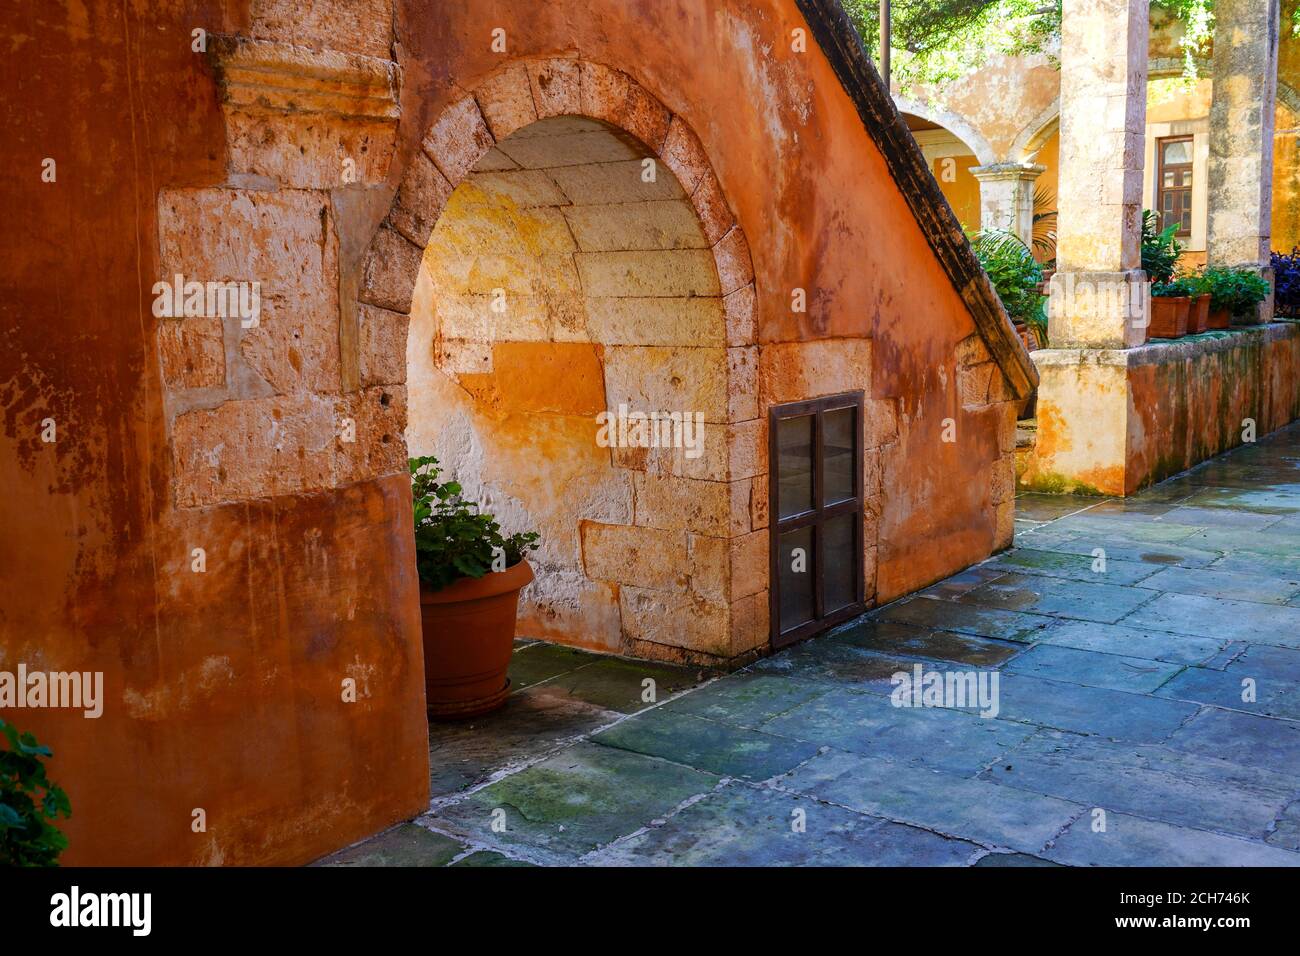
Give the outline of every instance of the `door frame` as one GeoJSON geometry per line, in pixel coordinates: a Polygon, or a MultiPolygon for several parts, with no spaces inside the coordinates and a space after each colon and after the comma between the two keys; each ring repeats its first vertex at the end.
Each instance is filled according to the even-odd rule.
{"type": "Polygon", "coordinates": [[[865,432],[863,391],[857,390],[800,401],[770,406],[768,411],[769,439],[769,603],[770,641],[773,649],[781,649],[865,612],[864,554],[863,437],[865,432]],[[778,430],[781,419],[809,416],[813,418],[812,483],[813,509],[782,519],[779,515],[779,465],[778,430]],[[780,537],[782,533],[813,525],[813,619],[782,633],[780,620],[780,537]],[[827,506],[822,504],[824,481],[824,413],[852,407],[855,415],[853,497],[827,506]],[[854,601],[828,614],[824,613],[824,541],[820,529],[828,520],[846,514],[858,513],[853,535],[854,601]]]}

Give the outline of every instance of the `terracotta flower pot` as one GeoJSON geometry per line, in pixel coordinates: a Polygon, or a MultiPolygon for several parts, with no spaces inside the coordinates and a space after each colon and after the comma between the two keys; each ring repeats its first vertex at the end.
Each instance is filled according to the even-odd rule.
{"type": "Polygon", "coordinates": [[[1189,297],[1152,297],[1151,302],[1151,321],[1148,331],[1148,338],[1176,338],[1186,334],[1190,303],[1189,297]]]}
{"type": "Polygon", "coordinates": [[[1230,310],[1223,308],[1210,311],[1208,321],[1208,328],[1212,330],[1225,330],[1229,328],[1231,320],[1231,315],[1230,310]]]}
{"type": "Polygon", "coordinates": [[[480,579],[463,578],[435,592],[421,587],[422,630],[426,678],[426,698],[429,717],[442,719],[476,716],[501,707],[508,694],[507,672],[513,650],[519,591],[535,577],[528,562],[523,560],[501,572],[490,572],[480,579]]]}
{"type": "Polygon", "coordinates": [[[1211,296],[1206,292],[1192,299],[1188,328],[1188,334],[1196,334],[1207,331],[1209,327],[1209,319],[1211,296]]]}

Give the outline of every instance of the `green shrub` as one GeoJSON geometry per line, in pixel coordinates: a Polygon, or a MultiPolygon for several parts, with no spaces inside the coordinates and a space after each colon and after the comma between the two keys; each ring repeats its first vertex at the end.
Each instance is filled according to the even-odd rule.
{"type": "MultiPolygon", "coordinates": [[[[1154,212],[1147,210],[1143,212],[1141,246],[1141,266],[1154,286],[1165,286],[1172,281],[1183,247],[1176,239],[1177,224],[1173,224],[1162,231],[1156,232],[1157,218],[1154,212]]],[[[1160,295],[1153,286],[1153,295],[1160,295]]]]}
{"type": "Polygon", "coordinates": [[[1212,298],[1211,308],[1215,310],[1226,309],[1236,316],[1247,314],[1260,302],[1266,298],[1270,288],[1268,280],[1252,270],[1214,267],[1204,270],[1203,281],[1212,298]]]}
{"type": "Polygon", "coordinates": [[[57,866],[58,855],[67,847],[67,838],[52,824],[58,816],[71,817],[70,803],[65,792],[47,779],[43,760],[53,755],[49,748],[39,744],[31,733],[20,733],[11,725],[0,719],[0,734],[7,743],[7,749],[0,751],[0,866],[57,866]]]}
{"type": "Polygon", "coordinates": [[[517,533],[503,537],[498,523],[492,516],[480,513],[478,504],[463,499],[461,486],[455,481],[439,482],[438,462],[433,456],[410,458],[418,577],[432,589],[438,590],[461,578],[480,578],[493,568],[494,559],[504,558],[503,564],[498,560],[498,570],[518,564],[528,550],[536,550],[537,532],[517,533]]]}
{"type": "Polygon", "coordinates": [[[1176,278],[1164,283],[1155,283],[1152,287],[1152,296],[1157,297],[1178,297],[1183,296],[1194,297],[1200,294],[1199,288],[1200,284],[1195,276],[1188,275],[1176,278]]]}
{"type": "Polygon", "coordinates": [[[971,236],[972,248],[986,272],[1006,311],[1013,321],[1027,325],[1033,330],[1041,345],[1046,345],[1047,317],[1044,308],[1045,297],[1039,291],[1043,278],[1042,268],[1035,259],[1031,249],[1014,233],[998,230],[986,230],[971,236]]]}

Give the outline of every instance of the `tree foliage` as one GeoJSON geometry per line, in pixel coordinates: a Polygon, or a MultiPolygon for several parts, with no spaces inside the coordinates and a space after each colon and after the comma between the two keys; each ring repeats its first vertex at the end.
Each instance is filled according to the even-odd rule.
{"type": "MultiPolygon", "coordinates": [[[[993,56],[1044,53],[1052,60],[1060,38],[1062,0],[891,0],[891,77],[905,93],[921,85],[940,88],[983,66],[993,56]]],[[[1151,0],[1151,10],[1162,10],[1182,24],[1183,75],[1190,80],[1197,76],[1197,58],[1206,54],[1214,29],[1214,0],[1151,0]]],[[[872,58],[878,60],[880,0],[841,0],[872,58]]],[[[1294,32],[1300,36],[1300,4],[1287,13],[1294,32]]]]}

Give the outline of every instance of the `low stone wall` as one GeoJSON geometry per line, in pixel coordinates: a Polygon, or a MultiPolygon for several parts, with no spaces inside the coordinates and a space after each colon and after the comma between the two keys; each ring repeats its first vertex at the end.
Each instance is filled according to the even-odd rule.
{"type": "Polygon", "coordinates": [[[1063,493],[1128,495],[1242,443],[1252,441],[1300,417],[1300,323],[1284,322],[1200,334],[1173,342],[1157,342],[1126,350],[1041,350],[1032,354],[1040,374],[1037,441],[1017,481],[1020,489],[1063,493]]]}

